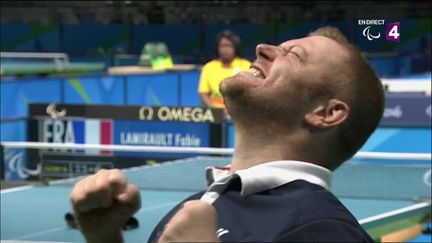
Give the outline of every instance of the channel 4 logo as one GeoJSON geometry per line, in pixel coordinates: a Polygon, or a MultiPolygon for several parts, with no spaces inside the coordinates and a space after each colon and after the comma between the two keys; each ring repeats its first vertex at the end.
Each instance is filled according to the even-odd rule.
{"type": "Polygon", "coordinates": [[[400,42],[400,22],[396,22],[392,23],[388,23],[386,27],[386,40],[389,41],[396,42],[400,42]]]}
{"type": "Polygon", "coordinates": [[[387,41],[396,42],[400,42],[400,22],[396,22],[390,23],[385,24],[385,20],[383,19],[359,19],[358,21],[358,25],[361,26],[365,26],[363,29],[362,33],[365,38],[369,41],[373,41],[379,39],[383,36],[381,32],[384,28],[384,24],[385,26],[385,33],[386,39],[387,41]]]}

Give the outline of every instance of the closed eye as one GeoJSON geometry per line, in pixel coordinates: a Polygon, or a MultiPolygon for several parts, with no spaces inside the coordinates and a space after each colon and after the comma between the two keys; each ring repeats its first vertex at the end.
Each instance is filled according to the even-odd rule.
{"type": "Polygon", "coordinates": [[[292,51],[293,47],[292,45],[289,49],[288,47],[288,49],[283,47],[284,46],[280,46],[280,47],[283,51],[285,54],[283,55],[292,54],[297,58],[301,60],[301,59],[300,55],[296,52],[292,51]]]}
{"type": "Polygon", "coordinates": [[[291,51],[290,50],[289,54],[294,54],[297,58],[301,59],[299,54],[295,52],[291,51]]]}
{"type": "Polygon", "coordinates": [[[285,45],[280,45],[279,47],[282,49],[285,54],[283,55],[287,55],[290,54],[302,62],[306,61],[305,60],[305,57],[307,54],[305,50],[302,46],[296,45],[289,46],[285,45]]]}

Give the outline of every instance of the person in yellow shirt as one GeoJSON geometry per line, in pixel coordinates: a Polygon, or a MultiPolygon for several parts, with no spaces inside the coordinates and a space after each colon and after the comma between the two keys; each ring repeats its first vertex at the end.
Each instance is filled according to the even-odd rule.
{"type": "Polygon", "coordinates": [[[218,34],[216,40],[217,54],[217,58],[205,64],[202,68],[198,92],[204,106],[212,108],[221,108],[225,109],[225,107],[222,95],[219,89],[219,85],[225,78],[233,76],[241,71],[248,70],[251,64],[250,61],[240,57],[240,38],[233,32],[229,30],[225,30],[218,34]]]}

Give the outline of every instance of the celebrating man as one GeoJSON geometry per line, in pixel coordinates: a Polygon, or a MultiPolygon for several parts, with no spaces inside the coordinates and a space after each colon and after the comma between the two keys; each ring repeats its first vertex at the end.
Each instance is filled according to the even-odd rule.
{"type": "MultiPolygon", "coordinates": [[[[226,79],[219,85],[226,107],[236,127],[234,155],[229,169],[214,168],[207,173],[210,184],[207,191],[193,195],[177,206],[163,218],[150,237],[149,242],[198,241],[281,241],[368,242],[372,240],[352,215],[330,191],[331,172],[357,152],[377,126],[383,113],[384,101],[383,89],[380,81],[360,52],[335,28],[325,27],[312,32],[307,38],[289,40],[277,46],[261,44],[256,47],[257,59],[248,70],[226,79]]],[[[135,186],[127,184],[124,176],[119,170],[103,170],[77,183],[71,194],[72,205],[81,230],[88,242],[122,242],[121,226],[139,207],[139,192],[135,186]]]]}

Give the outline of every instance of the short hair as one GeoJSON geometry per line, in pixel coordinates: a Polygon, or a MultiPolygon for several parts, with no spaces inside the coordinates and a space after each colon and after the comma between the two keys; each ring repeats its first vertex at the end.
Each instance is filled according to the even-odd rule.
{"type": "Polygon", "coordinates": [[[233,44],[236,56],[240,56],[240,47],[241,41],[239,36],[234,32],[230,30],[224,30],[218,34],[216,38],[216,56],[219,57],[219,53],[218,48],[220,42],[222,38],[225,38],[231,41],[233,44]]]}
{"type": "Polygon", "coordinates": [[[345,36],[336,28],[332,27],[322,27],[310,33],[309,36],[323,36],[334,40],[347,49],[349,53],[349,57],[346,63],[348,67],[346,74],[339,77],[345,89],[348,104],[350,107],[350,112],[345,123],[341,124],[337,132],[336,144],[339,148],[340,156],[340,163],[352,157],[364,144],[379,124],[383,114],[385,101],[384,94],[384,90],[380,80],[368,62],[365,56],[361,53],[359,49],[349,42],[345,36]]]}

